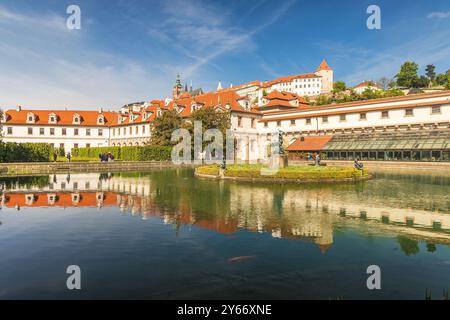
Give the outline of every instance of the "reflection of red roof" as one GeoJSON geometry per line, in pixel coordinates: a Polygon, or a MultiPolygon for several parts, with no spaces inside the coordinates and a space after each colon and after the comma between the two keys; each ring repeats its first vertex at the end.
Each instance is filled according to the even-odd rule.
{"type": "MultiPolygon", "coordinates": [[[[5,193],[5,205],[9,208],[13,208],[17,206],[22,207],[95,207],[98,205],[97,194],[96,192],[72,192],[36,193],[31,192],[29,193],[5,193]],[[27,195],[33,195],[34,197],[33,201],[27,204],[27,195]],[[53,203],[49,202],[49,195],[53,194],[56,195],[55,199],[53,203]],[[73,201],[72,195],[76,194],[80,196],[78,201],[73,201]]],[[[103,199],[100,203],[104,206],[113,206],[117,205],[117,197],[115,193],[109,192],[98,192],[103,194],[103,199]]]]}
{"type": "Polygon", "coordinates": [[[287,150],[290,151],[317,151],[322,150],[325,145],[332,139],[332,136],[307,136],[299,139],[296,139],[292,144],[288,146],[287,150]]]}

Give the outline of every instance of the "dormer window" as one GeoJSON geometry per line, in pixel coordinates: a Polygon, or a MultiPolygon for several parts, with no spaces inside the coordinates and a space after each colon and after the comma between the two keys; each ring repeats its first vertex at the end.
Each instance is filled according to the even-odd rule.
{"type": "Polygon", "coordinates": [[[77,203],[78,203],[80,199],[80,195],[78,194],[72,194],[72,203],[76,204],[77,203]]]}
{"type": "Polygon", "coordinates": [[[162,116],[162,110],[158,108],[157,111],[157,116],[160,117],[162,116]]]}
{"type": "Polygon", "coordinates": [[[81,120],[81,117],[77,114],[76,113],[73,117],[73,124],[80,124],[81,120]]]}
{"type": "Polygon", "coordinates": [[[56,114],[52,113],[49,115],[49,123],[54,124],[57,122],[57,118],[56,114]]]}
{"type": "Polygon", "coordinates": [[[27,114],[27,123],[34,123],[35,121],[35,116],[34,114],[30,112],[30,113],[27,114]]]}
{"type": "Polygon", "coordinates": [[[97,124],[102,125],[105,123],[105,119],[103,115],[99,115],[97,119],[97,124]]]}

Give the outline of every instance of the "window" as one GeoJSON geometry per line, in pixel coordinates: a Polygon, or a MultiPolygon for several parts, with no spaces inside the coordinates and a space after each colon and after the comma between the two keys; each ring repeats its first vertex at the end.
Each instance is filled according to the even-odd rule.
{"type": "Polygon", "coordinates": [[[115,132],[115,128],[113,128],[113,136],[115,136],[116,130],[115,132]]]}
{"type": "Polygon", "coordinates": [[[54,136],[55,134],[55,128],[50,128],[50,135],[54,136]]]}
{"type": "Polygon", "coordinates": [[[74,143],[74,148],[79,148],[79,144],[78,143],[74,143]]]}
{"type": "Polygon", "coordinates": [[[123,135],[126,135],[126,128],[124,126],[123,131],[123,135]]]}
{"type": "Polygon", "coordinates": [[[40,128],[39,130],[39,134],[42,135],[46,134],[45,133],[45,129],[44,128],[40,128]]]}
{"type": "Polygon", "coordinates": [[[67,133],[67,129],[66,128],[62,128],[62,134],[64,137],[67,133]]]}
{"type": "Polygon", "coordinates": [[[12,135],[13,133],[13,128],[12,127],[8,127],[7,129],[7,133],[8,135],[12,135]]]}
{"type": "Polygon", "coordinates": [[[33,133],[33,128],[28,128],[28,135],[32,135],[33,133]]]}
{"type": "Polygon", "coordinates": [[[306,118],[305,121],[307,125],[311,124],[311,118],[306,118]]]}
{"type": "Polygon", "coordinates": [[[74,135],[77,136],[79,135],[79,130],[80,129],[76,128],[74,130],[74,135]]]}
{"type": "Polygon", "coordinates": [[[277,126],[280,127],[281,125],[281,121],[277,121],[277,126]]]}
{"type": "Polygon", "coordinates": [[[63,149],[64,147],[64,143],[60,143],[60,149],[63,149]]]}
{"type": "Polygon", "coordinates": [[[256,119],[254,118],[252,118],[251,123],[251,127],[254,128],[256,127],[256,119]]]}
{"type": "Polygon", "coordinates": [[[268,122],[264,122],[264,127],[267,128],[268,126],[268,122]]]}
{"type": "Polygon", "coordinates": [[[322,123],[328,123],[328,116],[323,116],[322,119],[322,123]]]}
{"type": "Polygon", "coordinates": [[[53,148],[55,147],[54,143],[50,143],[50,147],[53,148]]]}
{"type": "Polygon", "coordinates": [[[431,110],[431,113],[434,114],[440,114],[441,112],[441,107],[439,106],[433,106],[431,110]]]}
{"type": "Polygon", "coordinates": [[[146,128],[144,124],[142,127],[142,133],[145,134],[146,128]]]}
{"type": "Polygon", "coordinates": [[[341,114],[340,117],[340,121],[343,121],[341,122],[346,121],[346,114],[341,114]]]}
{"type": "Polygon", "coordinates": [[[242,117],[240,116],[238,116],[238,127],[242,127],[242,117]]]}
{"type": "Polygon", "coordinates": [[[86,136],[90,136],[91,134],[91,130],[90,129],[86,129],[86,136]]]}
{"type": "Polygon", "coordinates": [[[360,113],[360,120],[366,120],[367,118],[367,114],[365,113],[360,113]]]}
{"type": "Polygon", "coordinates": [[[103,129],[98,129],[98,136],[103,136],[103,129]]]}
{"type": "Polygon", "coordinates": [[[389,118],[389,111],[382,111],[381,114],[381,118],[389,118]]]}
{"type": "Polygon", "coordinates": [[[138,134],[138,126],[136,126],[135,129],[135,133],[138,134]]]}
{"type": "Polygon", "coordinates": [[[132,127],[129,127],[129,134],[132,135],[132,127]]]}
{"type": "Polygon", "coordinates": [[[405,109],[405,116],[413,116],[413,109],[411,108],[407,108],[409,109],[405,109]]]}
{"type": "Polygon", "coordinates": [[[295,126],[295,119],[291,119],[293,120],[290,120],[290,124],[291,126],[295,126]]]}
{"type": "Polygon", "coordinates": [[[86,148],[90,148],[91,145],[88,143],[86,144],[86,148]]]}

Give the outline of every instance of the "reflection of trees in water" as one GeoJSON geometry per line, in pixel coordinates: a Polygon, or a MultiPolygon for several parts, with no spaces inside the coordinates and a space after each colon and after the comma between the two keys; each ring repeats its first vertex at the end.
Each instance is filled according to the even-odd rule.
{"type": "Polygon", "coordinates": [[[398,236],[397,239],[400,245],[401,250],[408,256],[415,255],[420,252],[419,246],[419,242],[416,240],[414,240],[404,236],[398,236]]]}
{"type": "Polygon", "coordinates": [[[48,186],[50,182],[49,175],[43,176],[26,176],[8,177],[4,177],[0,178],[0,190],[5,190],[17,188],[24,188],[29,189],[33,187],[43,188],[48,186]]]}

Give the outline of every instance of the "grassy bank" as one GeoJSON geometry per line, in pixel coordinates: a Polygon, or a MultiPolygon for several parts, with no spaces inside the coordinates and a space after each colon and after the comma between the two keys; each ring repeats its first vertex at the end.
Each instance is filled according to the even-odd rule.
{"type": "MultiPolygon", "coordinates": [[[[259,179],[290,180],[288,179],[297,180],[344,180],[365,177],[369,176],[368,172],[364,169],[363,171],[352,168],[319,166],[295,165],[280,169],[272,173],[273,172],[268,171],[268,167],[263,165],[244,165],[228,165],[224,173],[224,177],[235,178],[259,179]]],[[[201,175],[219,176],[219,166],[215,165],[210,165],[197,168],[196,172],[201,175]]]]}

